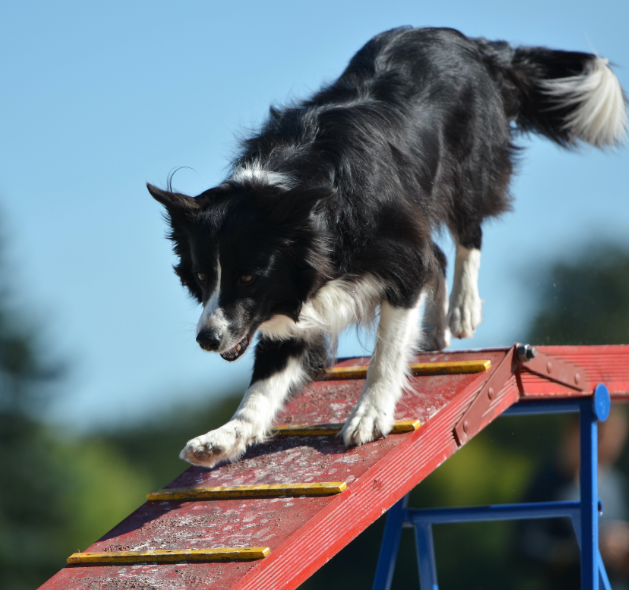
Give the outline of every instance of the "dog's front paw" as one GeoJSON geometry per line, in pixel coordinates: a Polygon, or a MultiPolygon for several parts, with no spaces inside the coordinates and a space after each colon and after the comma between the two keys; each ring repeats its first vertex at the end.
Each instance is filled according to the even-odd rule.
{"type": "Polygon", "coordinates": [[[477,291],[473,290],[462,290],[451,298],[448,316],[448,322],[452,336],[459,338],[471,338],[482,319],[482,306],[480,298],[477,291]]]}
{"type": "Polygon", "coordinates": [[[194,465],[212,467],[223,461],[234,461],[244,454],[251,437],[247,435],[248,428],[246,424],[233,420],[220,428],[197,437],[189,441],[180,454],[180,458],[194,465]]]}
{"type": "Polygon", "coordinates": [[[344,442],[345,446],[359,446],[385,436],[392,430],[394,420],[394,407],[388,408],[383,408],[370,401],[361,403],[360,400],[346,422],[340,434],[344,442]]]}

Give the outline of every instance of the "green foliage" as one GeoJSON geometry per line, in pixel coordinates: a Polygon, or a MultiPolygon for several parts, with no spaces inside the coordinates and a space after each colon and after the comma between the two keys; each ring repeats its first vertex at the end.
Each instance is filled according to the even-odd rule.
{"type": "Polygon", "coordinates": [[[546,273],[541,283],[540,310],[532,322],[528,341],[541,344],[620,344],[629,342],[629,253],[613,246],[599,246],[584,251],[580,257],[572,262],[556,262],[546,273]]]}
{"type": "Polygon", "coordinates": [[[45,429],[25,416],[6,413],[0,413],[0,464],[2,468],[2,484],[0,488],[0,587],[9,590],[21,590],[35,587],[58,568],[64,556],[57,543],[57,531],[64,526],[64,514],[59,508],[63,492],[63,474],[56,470],[49,451],[51,440],[45,429]]]}

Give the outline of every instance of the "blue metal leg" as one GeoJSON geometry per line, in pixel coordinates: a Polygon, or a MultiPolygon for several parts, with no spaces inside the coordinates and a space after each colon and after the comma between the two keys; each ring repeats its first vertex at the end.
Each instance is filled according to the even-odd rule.
{"type": "Polygon", "coordinates": [[[427,510],[407,509],[408,495],[393,506],[388,515],[374,583],[373,590],[390,590],[402,529],[405,522],[414,526],[417,550],[421,590],[438,590],[438,585],[432,534],[432,523],[462,522],[570,516],[580,545],[582,590],[599,590],[599,581],[604,590],[611,590],[598,545],[598,526],[599,510],[598,487],[598,421],[605,421],[610,413],[611,401],[607,388],[600,383],[595,389],[593,399],[569,399],[550,402],[524,402],[510,409],[506,415],[527,415],[531,414],[579,411],[581,432],[580,441],[580,502],[553,502],[427,510]]]}
{"type": "Polygon", "coordinates": [[[420,584],[421,590],[438,590],[437,571],[436,566],[431,524],[415,524],[414,528],[415,532],[416,546],[418,561],[420,584]]]}
{"type": "Polygon", "coordinates": [[[582,590],[598,590],[599,586],[598,563],[598,490],[597,447],[598,431],[597,422],[590,404],[583,404],[580,413],[580,451],[581,455],[580,460],[581,530],[582,531],[581,554],[581,580],[582,590]]]}
{"type": "Polygon", "coordinates": [[[408,503],[408,493],[390,509],[387,516],[386,524],[374,581],[372,588],[374,590],[390,590],[404,521],[406,507],[408,503]]]}
{"type": "Polygon", "coordinates": [[[599,590],[599,570],[605,570],[600,556],[598,544],[599,539],[598,530],[599,509],[598,486],[598,420],[606,420],[609,414],[611,402],[607,388],[601,384],[595,387],[592,403],[582,403],[580,413],[580,453],[581,536],[581,582],[583,590],[599,590]]]}

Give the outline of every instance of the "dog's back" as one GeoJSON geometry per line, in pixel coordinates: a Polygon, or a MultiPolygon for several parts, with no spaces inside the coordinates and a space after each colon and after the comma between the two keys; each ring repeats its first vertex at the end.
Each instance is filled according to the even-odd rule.
{"type": "Polygon", "coordinates": [[[303,102],[272,111],[262,130],[245,141],[228,180],[194,199],[149,187],[153,195],[168,208],[179,265],[175,268],[183,282],[204,305],[197,336],[199,344],[233,362],[243,355],[256,332],[260,334],[252,383],[234,419],[222,428],[190,441],[181,457],[203,466],[238,457],[252,441],[262,439],[286,396],[326,363],[329,346],[343,329],[380,309],[378,335],[363,394],[347,421],[342,433],[346,444],[362,444],[390,431],[397,400],[405,387],[408,358],[419,342],[419,321],[424,302],[423,329],[426,348],[444,348],[451,337],[471,337],[482,318],[477,284],[484,219],[510,208],[509,183],[513,169],[513,130],[534,131],[566,147],[582,140],[598,147],[620,143],[627,128],[626,99],[606,60],[590,54],[511,46],[506,43],[467,38],[456,30],[402,28],[379,34],[356,54],[338,80],[303,102]],[[457,246],[453,289],[448,301],[445,279],[445,257],[432,240],[433,231],[445,224],[457,246]]]}

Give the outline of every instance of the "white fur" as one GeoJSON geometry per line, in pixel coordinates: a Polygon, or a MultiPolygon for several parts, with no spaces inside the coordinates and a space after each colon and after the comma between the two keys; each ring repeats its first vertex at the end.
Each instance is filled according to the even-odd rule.
{"type": "Polygon", "coordinates": [[[453,288],[450,298],[449,306],[448,321],[452,335],[457,338],[471,338],[475,330],[482,320],[482,308],[478,290],[478,277],[480,266],[481,251],[477,249],[469,249],[457,244],[453,288]]]}
{"type": "Polygon", "coordinates": [[[367,323],[374,318],[377,306],[380,302],[383,285],[375,277],[368,275],[359,281],[349,281],[342,279],[332,280],[322,287],[315,296],[304,304],[297,323],[283,314],[275,316],[260,326],[259,331],[266,336],[275,339],[288,339],[294,337],[308,338],[308,334],[319,335],[322,331],[334,338],[340,334],[349,325],[361,323],[367,323]]]}
{"type": "Polygon", "coordinates": [[[394,413],[395,407],[407,384],[409,362],[419,340],[419,316],[425,293],[423,293],[414,308],[408,309],[395,308],[385,301],[382,305],[375,349],[369,367],[366,381],[362,394],[342,429],[341,435],[346,445],[362,445],[390,432],[394,422],[394,413]]]}
{"type": "Polygon", "coordinates": [[[448,289],[444,274],[438,273],[428,289],[427,297],[422,322],[422,330],[424,337],[424,342],[426,350],[442,350],[450,345],[451,336],[447,318],[448,310],[448,289]]]}
{"type": "Polygon", "coordinates": [[[268,378],[254,382],[247,391],[238,409],[231,420],[222,427],[190,440],[180,454],[180,458],[196,465],[212,467],[223,460],[233,461],[241,457],[252,442],[262,441],[270,428],[275,417],[280,410],[288,393],[306,380],[306,374],[303,369],[300,359],[290,358],[285,369],[268,378]]]}
{"type": "Polygon", "coordinates": [[[596,57],[587,67],[585,72],[580,75],[543,81],[541,84],[546,94],[552,97],[559,107],[578,107],[566,118],[564,127],[575,137],[597,147],[620,144],[624,139],[628,130],[626,99],[620,84],[610,67],[607,59],[596,57]]]}
{"type": "Polygon", "coordinates": [[[205,327],[215,327],[223,329],[224,332],[227,324],[222,312],[219,308],[221,279],[221,266],[217,258],[217,280],[216,285],[212,294],[205,304],[201,315],[197,325],[197,334],[205,327]]]}
{"type": "Polygon", "coordinates": [[[290,189],[296,184],[292,178],[288,175],[281,173],[267,170],[263,168],[260,162],[254,161],[255,162],[245,164],[236,168],[233,173],[231,179],[236,182],[259,182],[265,184],[275,185],[283,188],[290,189]]]}

